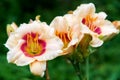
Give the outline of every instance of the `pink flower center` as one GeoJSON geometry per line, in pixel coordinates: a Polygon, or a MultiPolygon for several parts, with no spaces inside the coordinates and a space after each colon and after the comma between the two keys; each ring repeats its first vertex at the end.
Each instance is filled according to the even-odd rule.
{"type": "Polygon", "coordinates": [[[86,25],[88,28],[89,26],[89,29],[98,34],[101,34],[101,30],[99,26],[94,25],[94,20],[95,22],[97,18],[98,17],[94,18],[89,15],[87,16],[86,17],[82,19],[82,23],[86,25]]]}
{"type": "Polygon", "coordinates": [[[26,56],[31,57],[42,55],[45,51],[46,49],[45,50],[46,44],[47,43],[43,40],[39,39],[39,34],[37,33],[28,33],[24,35],[22,39],[26,41],[21,45],[21,49],[26,56]]]}

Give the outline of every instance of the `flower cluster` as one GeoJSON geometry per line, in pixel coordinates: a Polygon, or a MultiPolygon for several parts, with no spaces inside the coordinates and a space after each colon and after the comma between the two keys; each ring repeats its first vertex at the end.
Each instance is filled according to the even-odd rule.
{"type": "Polygon", "coordinates": [[[9,50],[9,52],[7,54],[7,58],[8,62],[14,63],[19,66],[24,66],[29,64],[30,65],[30,69],[33,74],[43,76],[46,69],[46,61],[51,60],[57,57],[58,56],[70,54],[72,53],[80,46],[81,50],[83,50],[87,49],[88,46],[95,47],[100,47],[103,43],[106,40],[111,37],[112,34],[116,35],[119,31],[120,30],[116,27],[118,26],[115,22],[113,23],[106,19],[107,14],[103,12],[95,13],[95,7],[93,3],[88,3],[90,4],[83,4],[77,7],[78,8],[70,13],[66,14],[63,16],[58,16],[54,18],[52,22],[48,26],[45,22],[41,22],[38,18],[34,21],[30,21],[28,24],[24,23],[19,26],[19,27],[14,23],[7,26],[7,30],[9,38],[5,44],[5,45],[9,50]]]}

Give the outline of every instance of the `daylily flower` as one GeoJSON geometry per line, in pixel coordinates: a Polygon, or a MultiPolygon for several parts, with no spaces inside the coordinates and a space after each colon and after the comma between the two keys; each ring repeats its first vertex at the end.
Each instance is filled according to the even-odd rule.
{"type": "Polygon", "coordinates": [[[102,45],[104,40],[103,39],[103,38],[112,34],[113,33],[118,33],[118,31],[111,22],[105,19],[107,15],[105,15],[107,14],[103,12],[95,13],[95,7],[93,3],[88,3],[90,4],[83,4],[78,7],[77,8],[74,12],[73,10],[73,14],[76,15],[79,22],[79,24],[83,25],[82,26],[82,30],[80,30],[84,33],[87,33],[91,35],[92,35],[92,41],[90,43],[91,46],[94,47],[98,47],[102,45]]]}
{"type": "Polygon", "coordinates": [[[53,59],[58,56],[59,56],[62,51],[63,44],[61,40],[54,34],[54,29],[48,26],[45,22],[41,22],[37,20],[35,21],[33,21],[28,24],[25,23],[20,25],[20,27],[18,28],[13,32],[10,35],[5,45],[9,50],[9,52],[7,54],[7,58],[8,62],[13,63],[14,63],[19,66],[24,66],[30,64],[30,69],[33,74],[43,76],[46,69],[46,61],[49,60],[53,59]]]}
{"type": "Polygon", "coordinates": [[[72,52],[77,44],[79,44],[79,41],[82,39],[83,35],[80,31],[80,27],[79,24],[75,24],[79,21],[76,21],[76,19],[74,15],[70,14],[65,14],[67,15],[55,17],[51,23],[50,26],[54,28],[55,30],[56,37],[57,35],[63,42],[64,43],[63,52],[61,55],[64,55],[72,52]]]}

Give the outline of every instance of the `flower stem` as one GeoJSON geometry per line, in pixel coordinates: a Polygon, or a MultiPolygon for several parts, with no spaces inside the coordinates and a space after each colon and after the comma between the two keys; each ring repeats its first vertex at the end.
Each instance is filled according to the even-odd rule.
{"type": "Polygon", "coordinates": [[[87,79],[85,80],[89,80],[89,55],[86,59],[86,77],[87,79]]]}
{"type": "Polygon", "coordinates": [[[71,61],[72,64],[74,68],[79,79],[80,80],[82,80],[82,77],[80,71],[81,71],[80,68],[80,63],[73,62],[71,61]]]}
{"type": "Polygon", "coordinates": [[[50,80],[50,78],[48,70],[48,63],[46,61],[46,72],[45,70],[46,74],[45,77],[46,75],[46,80],[50,80]]]}

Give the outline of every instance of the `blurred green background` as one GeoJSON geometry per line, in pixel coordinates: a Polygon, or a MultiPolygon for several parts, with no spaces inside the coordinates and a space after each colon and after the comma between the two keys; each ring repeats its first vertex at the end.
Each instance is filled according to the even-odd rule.
{"type": "MultiPolygon", "coordinates": [[[[45,80],[45,78],[40,78],[39,76],[35,76],[31,74],[29,70],[29,66],[27,66],[19,67],[14,64],[12,64],[8,63],[6,57],[8,49],[3,46],[5,45],[3,45],[6,41],[8,37],[7,38],[6,29],[6,25],[15,22],[19,25],[22,23],[28,23],[30,19],[34,19],[36,15],[41,15],[41,21],[45,21],[49,24],[55,16],[61,16],[65,14],[70,10],[75,10],[77,6],[78,6],[83,3],[89,3],[91,2],[95,4],[97,12],[102,11],[106,12],[108,15],[107,19],[112,20],[110,21],[116,20],[120,20],[120,0],[0,0],[0,80],[45,80]]],[[[119,34],[109,41],[105,42],[103,46],[98,49],[100,50],[90,56],[90,80],[120,80],[120,34],[119,34]]],[[[49,75],[50,73],[51,80],[78,80],[78,78],[75,73],[75,72],[71,64],[66,61],[63,57],[59,57],[55,59],[50,61],[49,62],[49,67],[48,65],[49,71],[49,75]]],[[[81,66],[84,67],[84,66],[85,65],[81,66]]]]}

